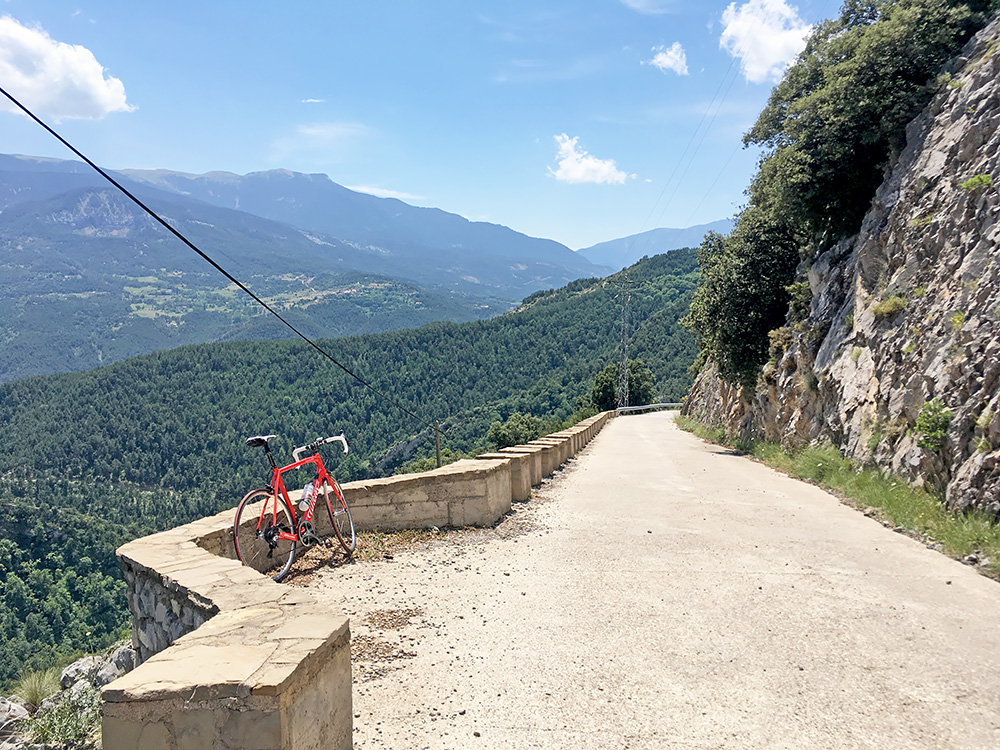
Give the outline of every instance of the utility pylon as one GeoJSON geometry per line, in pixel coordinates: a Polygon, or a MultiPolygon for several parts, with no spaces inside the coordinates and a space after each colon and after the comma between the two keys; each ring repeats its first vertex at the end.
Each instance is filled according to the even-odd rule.
{"type": "Polygon", "coordinates": [[[618,378],[616,403],[619,408],[629,405],[628,341],[628,334],[629,312],[632,289],[627,270],[622,272],[618,295],[622,309],[621,322],[620,361],[618,371],[618,378]]]}

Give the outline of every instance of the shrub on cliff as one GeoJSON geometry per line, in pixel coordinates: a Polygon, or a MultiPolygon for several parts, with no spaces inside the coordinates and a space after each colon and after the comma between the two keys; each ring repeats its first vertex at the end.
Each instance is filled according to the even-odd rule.
{"type": "Polygon", "coordinates": [[[947,434],[953,415],[952,411],[944,407],[943,403],[938,399],[934,399],[924,404],[916,421],[917,442],[920,447],[930,450],[941,450],[946,442],[947,434]]]}
{"type": "Polygon", "coordinates": [[[789,286],[799,260],[798,245],[792,233],[768,217],[760,209],[748,208],[742,215],[734,231],[726,237],[710,232],[697,252],[703,280],[693,298],[689,314],[682,322],[694,331],[704,352],[716,362],[721,376],[731,383],[753,385],[759,368],[768,359],[769,345],[768,332],[783,325],[789,302],[789,286]]]}
{"type": "Polygon", "coordinates": [[[716,361],[721,375],[732,384],[753,384],[768,355],[768,331],[784,324],[797,262],[858,231],[877,187],[905,144],[905,126],[932,97],[938,73],[999,7],[999,0],[845,0],[840,17],[817,26],[795,64],[788,69],[743,143],[764,147],[759,169],[748,190],[748,204],[739,214],[734,232],[726,238],[708,237],[699,252],[703,283],[696,293],[687,323],[697,335],[702,351],[716,361]]]}
{"type": "Polygon", "coordinates": [[[750,188],[751,205],[772,206],[778,219],[791,222],[808,235],[820,234],[831,240],[856,233],[885,172],[906,144],[905,127],[932,97],[938,73],[990,16],[989,0],[847,0],[839,18],[818,25],[799,58],[772,92],[767,105],[743,140],[745,144],[762,146],[765,150],[760,169],[750,188]]]}

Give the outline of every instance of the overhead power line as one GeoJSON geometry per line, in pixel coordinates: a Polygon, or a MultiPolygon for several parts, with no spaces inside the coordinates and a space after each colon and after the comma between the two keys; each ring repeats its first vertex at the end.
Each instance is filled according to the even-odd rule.
{"type": "MultiPolygon", "coordinates": [[[[656,224],[661,222],[672,204],[697,155],[714,124],[738,76],[738,72],[730,78],[737,62],[745,56],[756,41],[762,29],[766,27],[776,11],[773,7],[763,18],[755,18],[751,32],[744,37],[740,46],[733,56],[728,68],[720,80],[710,103],[703,113],[698,125],[693,132],[639,232],[627,246],[627,252],[649,224],[675,176],[680,175],[668,199],[662,206],[656,224]],[[690,150],[690,159],[684,164],[690,150]],[[703,128],[707,119],[708,125],[703,128]]],[[[737,146],[727,160],[689,217],[687,224],[694,220],[696,214],[725,171],[740,146],[737,146]]],[[[642,240],[647,247],[651,240],[651,234],[647,234],[642,240]]]]}
{"type": "Polygon", "coordinates": [[[620,280],[619,294],[622,304],[621,337],[620,344],[620,361],[616,394],[617,407],[621,408],[629,405],[628,341],[629,337],[628,328],[632,287],[627,268],[625,269],[620,280]]]}
{"type": "Polygon", "coordinates": [[[87,157],[8,92],[0,86],[0,92],[17,107],[115,187],[151,217],[233,283],[317,352],[353,379],[374,393],[390,402],[406,414],[423,422],[429,421],[410,410],[397,399],[377,388],[336,359],[323,348],[300,331],[279,313],[203,251],[106,172],[87,157]]]}

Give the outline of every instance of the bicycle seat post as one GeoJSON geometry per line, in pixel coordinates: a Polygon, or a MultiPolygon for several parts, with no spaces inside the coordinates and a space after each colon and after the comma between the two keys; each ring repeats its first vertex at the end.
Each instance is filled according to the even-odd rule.
{"type": "Polygon", "coordinates": [[[273,456],[269,446],[266,442],[264,445],[266,456],[269,462],[272,470],[278,469],[276,461],[273,456]]]}

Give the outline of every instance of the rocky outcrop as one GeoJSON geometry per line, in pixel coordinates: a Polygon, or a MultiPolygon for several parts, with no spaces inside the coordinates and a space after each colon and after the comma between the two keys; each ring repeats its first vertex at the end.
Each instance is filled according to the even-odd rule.
{"type": "Polygon", "coordinates": [[[103,657],[95,655],[83,657],[62,670],[59,681],[61,690],[43,699],[37,707],[17,696],[0,699],[0,750],[64,750],[71,747],[77,750],[100,750],[99,732],[100,726],[100,688],[132,670],[136,661],[136,654],[130,644],[122,644],[103,657]],[[33,726],[32,718],[51,727],[58,727],[61,734],[69,736],[75,734],[77,739],[39,743],[34,736],[39,730],[33,726]],[[50,714],[52,718],[46,719],[45,714],[50,714]]]}
{"type": "Polygon", "coordinates": [[[825,251],[803,269],[813,295],[808,318],[772,333],[772,358],[749,401],[720,379],[710,365],[699,375],[684,409],[688,414],[743,435],[779,441],[789,448],[830,441],[856,462],[882,466],[916,484],[928,483],[944,490],[948,504],[956,510],[975,506],[1000,516],[1000,18],[996,19],[973,39],[938,82],[938,94],[907,129],[907,146],[878,192],[858,234],[825,251]],[[933,426],[926,421],[937,406],[943,417],[933,426]]]}

